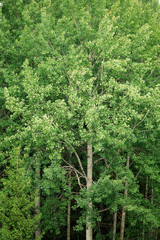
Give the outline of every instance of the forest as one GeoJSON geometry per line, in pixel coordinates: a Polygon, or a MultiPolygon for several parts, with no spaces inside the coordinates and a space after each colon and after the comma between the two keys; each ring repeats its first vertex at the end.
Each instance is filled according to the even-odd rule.
{"type": "Polygon", "coordinates": [[[160,240],[160,235],[160,4],[158,0],[29,0],[1,0],[0,7],[0,183],[0,240],[133,240],[160,240]]]}

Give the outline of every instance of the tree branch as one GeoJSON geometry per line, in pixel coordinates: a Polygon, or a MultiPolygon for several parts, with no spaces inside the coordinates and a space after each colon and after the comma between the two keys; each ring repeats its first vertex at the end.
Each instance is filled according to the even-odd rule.
{"type": "Polygon", "coordinates": [[[62,159],[72,170],[76,172],[80,175],[82,175],[80,176],[86,179],[86,177],[87,176],[83,175],[83,173],[82,173],[76,169],[73,165],[69,164],[65,159],[62,159]]]}
{"type": "Polygon", "coordinates": [[[145,115],[140,122],[136,124],[133,128],[134,129],[142,123],[145,119],[151,110],[153,108],[150,108],[146,113],[145,115]]]}
{"type": "Polygon", "coordinates": [[[70,145],[72,148],[77,158],[78,162],[83,174],[85,177],[86,178],[87,178],[84,170],[79,156],[76,151],[74,147],[70,144],[70,145]]]}

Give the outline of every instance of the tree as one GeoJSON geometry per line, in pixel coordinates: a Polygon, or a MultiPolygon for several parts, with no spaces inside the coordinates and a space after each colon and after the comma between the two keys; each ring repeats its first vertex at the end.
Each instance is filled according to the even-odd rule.
{"type": "Polygon", "coordinates": [[[33,214],[34,206],[34,195],[32,189],[32,184],[31,179],[24,167],[24,160],[20,156],[20,148],[15,148],[10,155],[9,162],[9,166],[6,166],[5,175],[1,180],[1,184],[2,184],[0,192],[0,222],[1,226],[0,231],[0,236],[2,240],[7,238],[11,240],[15,239],[33,239],[33,234],[35,230],[36,226],[36,219],[33,214]]]}
{"type": "MultiPolygon", "coordinates": [[[[122,237],[140,237],[137,229],[141,232],[140,223],[148,227],[150,221],[154,229],[159,228],[155,200],[153,205],[143,197],[145,186],[143,178],[149,177],[155,189],[159,182],[158,175],[154,181],[151,160],[155,163],[156,172],[158,168],[158,154],[153,153],[158,150],[159,118],[159,89],[158,85],[159,67],[159,30],[156,30],[156,25],[159,20],[159,15],[152,4],[139,1],[107,1],[102,0],[82,1],[78,2],[65,0],[60,2],[46,0],[42,3],[35,1],[28,2],[21,13],[22,23],[17,20],[9,30],[14,33],[17,22],[21,27],[12,50],[13,63],[6,67],[8,85],[5,91],[5,104],[10,114],[10,123],[7,127],[7,133],[4,137],[3,145],[14,146],[15,140],[22,146],[27,157],[26,162],[33,171],[36,182],[34,186],[38,194],[38,213],[42,212],[42,218],[52,223],[49,227],[41,222],[42,232],[53,232],[52,237],[60,233],[60,229],[66,224],[68,190],[63,191],[61,187],[65,188],[65,178],[70,170],[78,181],[74,189],[81,194],[76,198],[78,206],[82,208],[82,215],[79,220],[79,228],[85,225],[90,228],[89,235],[87,230],[87,240],[93,240],[92,227],[98,235],[112,238],[112,229],[107,226],[105,230],[101,224],[105,220],[109,225],[115,212],[119,217],[121,212],[125,213],[126,218],[117,219],[117,230],[119,230],[119,221],[123,222],[122,237]],[[96,228],[95,216],[98,216],[99,229],[96,228]],[[61,201],[60,216],[57,212],[57,206],[61,201]],[[56,216],[59,220],[58,225],[53,223],[56,216]],[[130,156],[130,167],[127,163],[127,156],[130,156]],[[50,173],[58,174],[57,179],[50,173]],[[50,178],[46,177],[47,172],[51,174],[50,178]],[[15,64],[19,70],[13,69],[15,64]],[[54,217],[49,221],[54,212],[54,217]],[[71,162],[69,156],[73,156],[71,162]],[[36,160],[38,164],[38,170],[36,166],[36,160]],[[43,186],[42,192],[39,186],[43,186]],[[157,145],[154,149],[152,145],[157,145]],[[142,218],[145,214],[146,218],[142,218]]],[[[153,188],[154,195],[159,194],[153,188]]],[[[59,238],[65,237],[59,234],[59,238]]]]}

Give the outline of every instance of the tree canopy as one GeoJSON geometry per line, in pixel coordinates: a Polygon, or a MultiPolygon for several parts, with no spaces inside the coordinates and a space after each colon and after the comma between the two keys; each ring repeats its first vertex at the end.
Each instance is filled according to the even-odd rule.
{"type": "Polygon", "coordinates": [[[100,0],[80,1],[70,0],[56,1],[46,0],[40,1],[34,0],[20,1],[4,0],[2,12],[0,47],[1,55],[0,64],[1,68],[0,77],[1,84],[0,93],[0,113],[1,117],[0,124],[1,133],[0,154],[1,158],[0,169],[1,179],[0,184],[0,239],[39,239],[84,239],[88,240],[113,239],[141,239],[150,240],[159,238],[160,217],[159,208],[160,195],[159,191],[160,179],[159,171],[160,163],[159,151],[160,143],[160,96],[160,9],[158,1],[119,0],[111,1],[100,0]]]}

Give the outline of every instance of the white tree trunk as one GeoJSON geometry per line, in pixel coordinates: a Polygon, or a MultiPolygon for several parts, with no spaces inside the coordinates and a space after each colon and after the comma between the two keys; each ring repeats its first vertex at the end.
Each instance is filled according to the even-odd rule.
{"type": "MultiPolygon", "coordinates": [[[[92,185],[92,170],[93,160],[92,145],[93,144],[89,143],[87,145],[87,188],[88,192],[89,190],[92,185]]],[[[88,215],[86,218],[86,240],[92,240],[92,225],[91,220],[90,222],[88,215]]],[[[89,201],[88,203],[89,209],[92,209],[92,203],[89,201]]],[[[89,215],[89,212],[88,213],[89,215]]]]}

